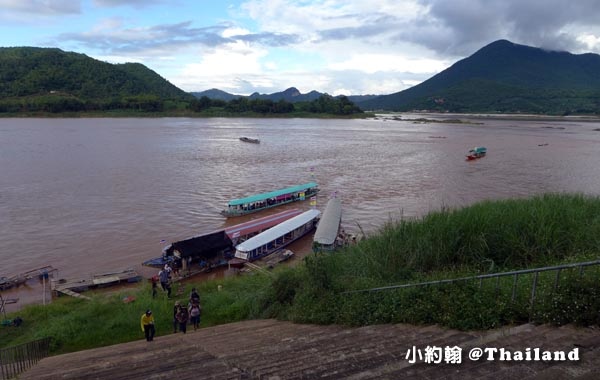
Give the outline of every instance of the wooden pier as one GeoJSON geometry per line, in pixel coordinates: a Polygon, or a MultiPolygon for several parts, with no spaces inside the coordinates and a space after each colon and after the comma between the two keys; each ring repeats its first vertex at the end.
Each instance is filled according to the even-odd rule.
{"type": "Polygon", "coordinates": [[[23,272],[7,277],[0,277],[0,290],[5,290],[9,289],[13,287],[19,286],[24,284],[31,279],[36,278],[42,279],[42,277],[47,278],[57,272],[57,269],[51,266],[42,267],[23,272]]]}
{"type": "Polygon", "coordinates": [[[52,292],[54,296],[59,296],[62,294],[80,298],[89,299],[89,297],[84,296],[79,293],[92,289],[101,288],[124,283],[132,283],[141,281],[142,277],[133,269],[128,269],[124,271],[92,275],[90,278],[71,280],[62,279],[56,280],[52,280],[51,285],[52,292]]]}

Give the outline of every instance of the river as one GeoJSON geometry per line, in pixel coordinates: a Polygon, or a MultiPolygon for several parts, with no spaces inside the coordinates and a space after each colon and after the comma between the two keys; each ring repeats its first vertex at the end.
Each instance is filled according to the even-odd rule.
{"type": "MultiPolygon", "coordinates": [[[[133,268],[148,273],[139,263],[161,254],[161,239],[171,242],[265,215],[261,214],[228,220],[219,214],[229,200],[315,180],[321,186],[317,208],[322,209],[331,195],[342,197],[344,227],[348,232],[372,234],[387,221],[420,216],[443,207],[460,207],[485,199],[524,197],[545,192],[577,192],[600,195],[600,121],[585,121],[575,118],[558,121],[544,118],[516,119],[438,115],[401,115],[360,120],[203,118],[164,118],[0,119],[0,237],[0,276],[8,276],[46,265],[57,268],[62,279],[133,268]],[[488,156],[474,161],[465,161],[465,155],[472,146],[487,146],[488,156]],[[240,142],[240,135],[261,139],[260,145],[240,142]],[[434,123],[413,120],[424,117],[438,120],[434,123]],[[461,117],[462,123],[443,122],[461,117]]],[[[3,293],[7,296],[20,295],[26,301],[40,298],[34,285],[3,293]]],[[[301,255],[309,252],[311,240],[309,236],[291,247],[301,255]]],[[[309,209],[308,200],[285,207],[309,209]]]]}

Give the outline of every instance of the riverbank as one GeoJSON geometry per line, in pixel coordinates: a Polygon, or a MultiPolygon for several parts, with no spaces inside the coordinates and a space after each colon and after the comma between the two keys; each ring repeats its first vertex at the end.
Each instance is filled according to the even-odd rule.
{"type": "Polygon", "coordinates": [[[559,288],[551,291],[555,276],[540,277],[535,312],[530,311],[528,298],[531,282],[524,281],[517,288],[514,302],[510,301],[511,281],[493,282],[480,288],[474,283],[440,287],[425,287],[407,292],[388,292],[349,294],[344,292],[366,288],[449,278],[597,259],[600,255],[600,198],[573,194],[548,194],[527,199],[482,202],[466,208],[433,212],[422,218],[391,223],[357,245],[332,254],[307,256],[303,264],[292,268],[280,267],[270,275],[257,274],[224,278],[200,283],[193,280],[174,286],[174,298],[168,299],[162,291],[153,299],[149,282],[113,293],[90,292],[91,301],[61,297],[48,306],[32,305],[8,317],[21,316],[25,322],[21,327],[1,327],[1,346],[9,346],[47,336],[54,337],[52,353],[69,352],[139,339],[139,317],[149,307],[156,318],[158,336],[172,333],[172,308],[175,300],[186,301],[192,286],[200,290],[203,308],[202,327],[250,319],[275,318],[305,323],[359,325],[382,323],[436,324],[462,329],[484,329],[530,321],[538,323],[600,325],[600,301],[597,279],[600,269],[592,268],[580,274],[563,272],[559,288]]]}
{"type": "Polygon", "coordinates": [[[179,110],[155,112],[128,110],[115,110],[113,111],[82,111],[54,113],[50,112],[0,112],[0,118],[103,118],[173,118],[177,117],[186,118],[245,118],[288,119],[292,118],[321,119],[362,119],[374,117],[374,113],[367,112],[345,115],[320,113],[302,112],[294,112],[282,114],[247,112],[229,112],[221,110],[208,110],[200,112],[196,112],[189,110],[179,110]]]}

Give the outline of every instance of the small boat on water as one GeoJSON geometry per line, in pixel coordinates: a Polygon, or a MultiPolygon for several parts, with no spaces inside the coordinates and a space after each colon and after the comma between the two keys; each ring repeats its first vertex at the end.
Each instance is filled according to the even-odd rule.
{"type": "Polygon", "coordinates": [[[277,264],[284,262],[290,259],[294,256],[294,252],[290,250],[286,249],[284,249],[273,253],[268,256],[264,257],[266,267],[270,269],[274,268],[277,264]]]}
{"type": "Polygon", "coordinates": [[[469,150],[468,154],[466,155],[466,159],[469,160],[474,160],[485,156],[487,152],[487,148],[483,147],[474,147],[473,149],[469,150]]]}
{"type": "Polygon", "coordinates": [[[223,216],[230,217],[245,215],[284,204],[307,199],[317,194],[319,190],[318,185],[313,182],[290,187],[278,190],[229,201],[226,209],[220,212],[223,216]]]}
{"type": "Polygon", "coordinates": [[[289,244],[307,234],[314,229],[321,212],[315,209],[311,209],[297,216],[279,224],[259,234],[236,246],[235,258],[229,261],[229,267],[240,268],[246,263],[259,259],[283,248],[289,244]]]}
{"type": "Polygon", "coordinates": [[[256,144],[260,144],[260,140],[258,139],[246,137],[240,137],[239,139],[244,142],[252,143],[256,144]]]}

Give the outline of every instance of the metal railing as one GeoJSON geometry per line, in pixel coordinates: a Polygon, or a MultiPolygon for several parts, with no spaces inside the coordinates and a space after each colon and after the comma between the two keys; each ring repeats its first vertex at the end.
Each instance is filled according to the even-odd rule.
{"type": "Polygon", "coordinates": [[[16,378],[21,373],[30,368],[43,358],[48,356],[51,338],[44,338],[38,340],[11,347],[0,349],[0,379],[5,380],[16,378]]]}
{"type": "Polygon", "coordinates": [[[472,281],[479,281],[479,288],[482,288],[484,280],[496,279],[496,290],[498,291],[500,286],[499,282],[500,278],[512,276],[513,278],[511,297],[511,302],[515,300],[519,278],[521,276],[529,274],[533,274],[529,303],[530,307],[530,319],[533,312],[535,302],[538,288],[538,282],[540,273],[553,271],[556,273],[553,282],[552,291],[555,292],[559,285],[561,271],[568,269],[578,269],[579,276],[583,276],[585,267],[596,266],[600,266],[600,259],[594,261],[584,262],[537,268],[513,271],[473,276],[416,283],[404,284],[357,290],[343,292],[342,294],[351,294],[373,292],[420,287],[449,284],[472,281]]]}

